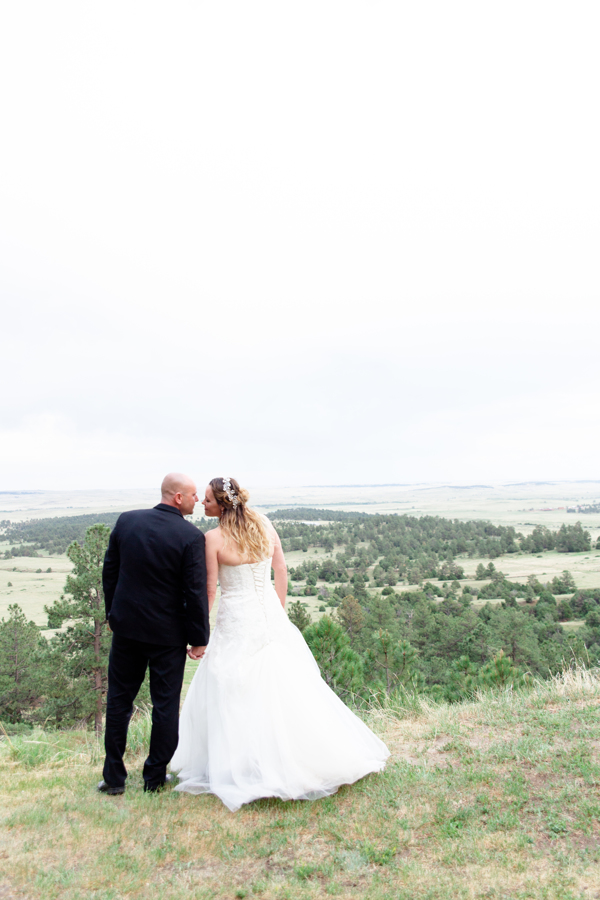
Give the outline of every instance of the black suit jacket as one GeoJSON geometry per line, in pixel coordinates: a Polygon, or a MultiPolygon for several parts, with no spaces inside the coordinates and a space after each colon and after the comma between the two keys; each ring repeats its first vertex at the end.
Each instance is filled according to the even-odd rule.
{"type": "Polygon", "coordinates": [[[190,644],[194,646],[207,645],[209,637],[209,628],[204,535],[174,507],[162,503],[151,509],[130,511],[121,514],[111,534],[102,573],[107,618],[113,633],[141,641],[169,646],[190,644]]]}

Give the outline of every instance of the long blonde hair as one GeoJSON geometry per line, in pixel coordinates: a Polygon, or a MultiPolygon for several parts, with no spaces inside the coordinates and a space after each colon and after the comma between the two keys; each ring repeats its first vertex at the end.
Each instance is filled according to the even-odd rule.
{"type": "Polygon", "coordinates": [[[247,506],[249,495],[248,491],[240,487],[239,483],[233,478],[227,479],[231,489],[226,490],[223,477],[213,478],[209,483],[216,501],[221,508],[220,525],[226,544],[231,540],[237,544],[241,556],[252,562],[256,562],[268,558],[270,554],[270,542],[266,527],[260,515],[247,506]]]}

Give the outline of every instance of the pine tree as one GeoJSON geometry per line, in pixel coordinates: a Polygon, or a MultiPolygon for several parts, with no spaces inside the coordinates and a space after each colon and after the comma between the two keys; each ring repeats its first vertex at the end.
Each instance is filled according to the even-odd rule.
{"type": "Polygon", "coordinates": [[[335,621],[328,615],[323,615],[319,621],[308,628],[304,635],[309,646],[321,671],[321,675],[328,685],[340,696],[356,693],[363,684],[363,663],[361,658],[350,646],[350,641],[342,626],[335,621]]]}
{"type": "Polygon", "coordinates": [[[578,522],[574,525],[562,524],[556,535],[555,549],[560,552],[572,552],[589,551],[591,548],[591,541],[590,532],[583,529],[581,523],[578,522]]]}
{"type": "Polygon", "coordinates": [[[473,629],[467,637],[464,642],[466,652],[464,655],[475,663],[484,664],[489,658],[492,652],[491,649],[492,636],[490,628],[480,617],[477,617],[477,621],[473,629]]]}
{"type": "Polygon", "coordinates": [[[364,638],[368,640],[373,633],[383,630],[389,631],[392,636],[397,640],[401,635],[401,625],[394,606],[390,597],[382,594],[377,593],[369,596],[364,625],[362,630],[364,638]]]}
{"type": "Polygon", "coordinates": [[[561,601],[559,608],[559,618],[561,622],[574,620],[575,616],[573,608],[569,600],[565,599],[566,600],[561,601]]]}
{"type": "Polygon", "coordinates": [[[448,683],[446,687],[446,697],[450,700],[458,700],[472,692],[476,686],[477,667],[475,666],[467,655],[463,655],[451,663],[450,667],[450,671],[448,683]]]}
{"type": "Polygon", "coordinates": [[[290,620],[303,634],[311,623],[311,619],[302,602],[298,600],[287,605],[287,612],[290,620]]]}
{"type": "Polygon", "coordinates": [[[39,700],[41,687],[39,657],[45,643],[38,626],[32,621],[28,622],[21,608],[16,603],[8,606],[8,619],[0,620],[0,717],[12,722],[20,722],[39,700]]]}
{"type": "Polygon", "coordinates": [[[515,665],[541,672],[539,644],[532,618],[518,609],[495,609],[490,619],[496,647],[500,646],[515,665]]]}
{"type": "Polygon", "coordinates": [[[555,576],[552,580],[550,587],[554,594],[566,594],[575,592],[577,588],[573,576],[569,570],[563,570],[562,575],[560,576],[555,576]]]}
{"type": "Polygon", "coordinates": [[[348,635],[351,644],[353,644],[364,626],[365,620],[365,615],[361,606],[353,595],[347,595],[342,600],[337,610],[337,617],[340,623],[348,635]]]}
{"type": "Polygon", "coordinates": [[[101,734],[104,699],[106,694],[108,658],[111,638],[106,624],[101,574],[110,531],[106,525],[99,524],[87,527],[83,546],[74,541],[67,549],[67,555],[74,566],[66,581],[65,592],[51,607],[46,607],[49,627],[59,629],[65,622],[69,623],[65,631],[57,633],[51,641],[49,658],[50,672],[47,711],[59,721],[93,720],[97,736],[101,734]]]}
{"type": "Polygon", "coordinates": [[[383,680],[380,683],[388,695],[400,684],[407,686],[416,679],[419,680],[415,667],[415,663],[417,655],[415,648],[406,640],[398,640],[388,631],[382,629],[372,635],[372,642],[366,654],[366,661],[367,667],[375,681],[378,673],[383,680]]]}
{"type": "Polygon", "coordinates": [[[410,621],[410,625],[409,638],[411,643],[417,650],[422,659],[428,657],[439,641],[439,624],[433,612],[435,608],[431,602],[426,601],[420,601],[415,605],[413,615],[410,621]]]}
{"type": "Polygon", "coordinates": [[[514,665],[511,659],[505,655],[503,650],[500,651],[493,660],[485,665],[478,673],[478,681],[483,686],[493,686],[504,687],[510,684],[516,685],[524,683],[529,678],[518,667],[514,665]]]}

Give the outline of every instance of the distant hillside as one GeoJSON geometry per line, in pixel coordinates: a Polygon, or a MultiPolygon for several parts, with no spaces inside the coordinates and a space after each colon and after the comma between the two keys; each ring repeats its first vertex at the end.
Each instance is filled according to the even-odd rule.
{"type": "Polygon", "coordinates": [[[368,518],[372,515],[364,512],[346,511],[335,511],[328,509],[319,509],[307,507],[299,507],[301,508],[283,509],[268,513],[268,517],[273,520],[328,521],[343,521],[368,518]]]}
{"type": "Polygon", "coordinates": [[[108,512],[59,517],[36,519],[20,522],[0,521],[0,539],[16,545],[14,555],[32,555],[38,550],[46,550],[56,554],[65,552],[70,543],[74,541],[82,542],[87,528],[95,523],[101,523],[113,527],[121,512],[108,512]],[[23,544],[29,545],[26,549],[23,544]]]}

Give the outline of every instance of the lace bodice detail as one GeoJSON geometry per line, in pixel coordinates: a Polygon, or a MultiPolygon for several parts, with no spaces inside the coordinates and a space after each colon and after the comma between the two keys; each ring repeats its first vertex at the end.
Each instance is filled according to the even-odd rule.
{"type": "Polygon", "coordinates": [[[254,563],[232,566],[219,564],[219,579],[221,591],[214,638],[239,638],[245,642],[250,641],[258,648],[263,646],[275,637],[287,622],[287,618],[275,591],[270,579],[271,558],[254,563]]]}
{"type": "Polygon", "coordinates": [[[219,579],[222,597],[228,594],[254,590],[260,595],[264,595],[265,584],[268,579],[270,585],[270,571],[271,559],[265,559],[256,563],[235,565],[235,566],[219,564],[219,579]]]}

